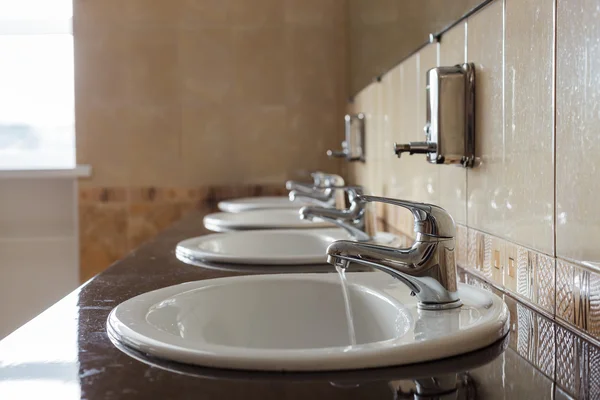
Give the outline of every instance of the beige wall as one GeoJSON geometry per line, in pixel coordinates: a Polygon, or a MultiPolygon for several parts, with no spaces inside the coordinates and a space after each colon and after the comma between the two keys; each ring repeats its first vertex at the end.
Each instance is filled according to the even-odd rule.
{"type": "MultiPolygon", "coordinates": [[[[600,185],[596,174],[600,169],[600,160],[596,155],[600,150],[600,117],[598,102],[600,95],[600,32],[596,2],[559,1],[549,0],[496,0],[442,37],[440,43],[428,45],[384,76],[381,83],[374,83],[359,93],[350,109],[367,113],[367,142],[371,152],[365,165],[352,164],[351,176],[376,194],[438,204],[449,210],[459,225],[458,240],[459,264],[475,272],[488,281],[565,323],[600,340],[600,209],[597,205],[600,197],[600,185]],[[423,156],[403,156],[399,161],[392,153],[392,143],[422,140],[425,121],[425,71],[437,65],[453,65],[467,60],[476,64],[476,131],[477,153],[484,163],[478,168],[467,170],[452,166],[427,164],[423,156]]],[[[383,217],[401,231],[411,232],[413,219],[408,213],[385,209],[383,217]]]]}
{"type": "Polygon", "coordinates": [[[193,209],[212,210],[219,197],[279,193],[285,180],[315,170],[340,171],[341,161],[326,159],[325,150],[339,147],[343,137],[343,116],[347,95],[346,78],[346,0],[74,0],[77,162],[93,166],[93,177],[80,181],[80,226],[82,278],[88,279],[193,209]]]}
{"type": "Polygon", "coordinates": [[[190,186],[219,183],[277,183],[304,171],[319,169],[337,171],[339,164],[322,156],[329,147],[338,146],[343,136],[343,103],[346,96],[345,23],[346,9],[344,0],[218,0],[157,0],[153,1],[75,0],[75,31],[77,135],[77,162],[93,165],[94,174],[91,180],[82,181],[83,186],[136,186],[169,185],[190,186]]]}

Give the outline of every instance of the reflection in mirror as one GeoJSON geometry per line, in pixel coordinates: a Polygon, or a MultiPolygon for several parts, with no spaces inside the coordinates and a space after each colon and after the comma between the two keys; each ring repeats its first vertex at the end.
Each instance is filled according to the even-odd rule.
{"type": "Polygon", "coordinates": [[[384,74],[429,41],[430,34],[437,36],[460,20],[492,0],[349,0],[350,91],[350,95],[355,95],[376,78],[384,74]]]}

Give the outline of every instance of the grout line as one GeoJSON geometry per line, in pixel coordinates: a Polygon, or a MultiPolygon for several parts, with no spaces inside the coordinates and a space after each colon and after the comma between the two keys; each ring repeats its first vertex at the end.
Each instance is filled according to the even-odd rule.
{"type": "MultiPolygon", "coordinates": [[[[552,43],[552,73],[551,82],[552,86],[551,90],[552,118],[552,153],[553,175],[553,233],[554,277],[554,308],[555,320],[559,321],[557,314],[557,295],[558,291],[557,274],[558,265],[557,252],[557,187],[556,150],[556,106],[557,52],[557,0],[553,0],[552,43]]],[[[554,358],[554,386],[556,384],[558,364],[558,358],[557,325],[554,328],[555,347],[554,358]]],[[[556,386],[555,386],[552,394],[552,398],[556,397],[556,386]]],[[[599,345],[598,341],[594,340],[592,343],[599,345]]]]}
{"type": "Polygon", "coordinates": [[[557,178],[557,140],[556,117],[557,113],[556,108],[557,101],[556,100],[557,72],[557,0],[553,0],[553,35],[552,39],[553,43],[552,60],[552,79],[551,77],[552,87],[551,91],[552,95],[551,103],[552,101],[552,146],[553,150],[552,157],[553,164],[554,196],[553,218],[554,246],[554,256],[557,257],[557,178]]]}

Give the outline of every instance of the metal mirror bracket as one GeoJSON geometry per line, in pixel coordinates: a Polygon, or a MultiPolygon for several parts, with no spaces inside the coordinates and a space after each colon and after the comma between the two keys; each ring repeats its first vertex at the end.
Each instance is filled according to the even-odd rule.
{"type": "Polygon", "coordinates": [[[350,114],[345,115],[345,139],[342,143],[342,150],[327,150],[327,156],[331,158],[344,158],[350,162],[357,162],[355,161],[365,162],[365,133],[366,129],[365,122],[365,117],[364,113],[350,115],[350,114]]]}
{"type": "Polygon", "coordinates": [[[473,63],[465,63],[465,64],[448,67],[439,67],[431,69],[427,72],[426,98],[427,102],[426,109],[425,140],[421,142],[411,142],[407,144],[394,144],[394,152],[399,158],[403,153],[416,154],[425,154],[428,162],[434,164],[452,164],[470,168],[477,166],[479,162],[475,155],[475,68],[473,63]]]}

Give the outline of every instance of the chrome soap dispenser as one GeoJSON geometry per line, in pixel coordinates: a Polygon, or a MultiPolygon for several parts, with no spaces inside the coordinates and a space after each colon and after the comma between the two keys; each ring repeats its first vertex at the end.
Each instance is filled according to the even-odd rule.
{"type": "Polygon", "coordinates": [[[394,151],[399,158],[402,153],[417,154],[425,154],[428,162],[435,164],[453,164],[465,167],[473,167],[477,165],[475,154],[475,66],[471,63],[447,67],[439,67],[428,70],[426,77],[426,109],[425,142],[411,142],[407,144],[394,144],[394,151]]]}
{"type": "Polygon", "coordinates": [[[342,143],[342,150],[327,150],[327,156],[331,158],[344,158],[349,162],[365,162],[365,134],[366,130],[365,123],[365,113],[360,113],[356,114],[349,114],[345,115],[345,139],[342,143]]]}

